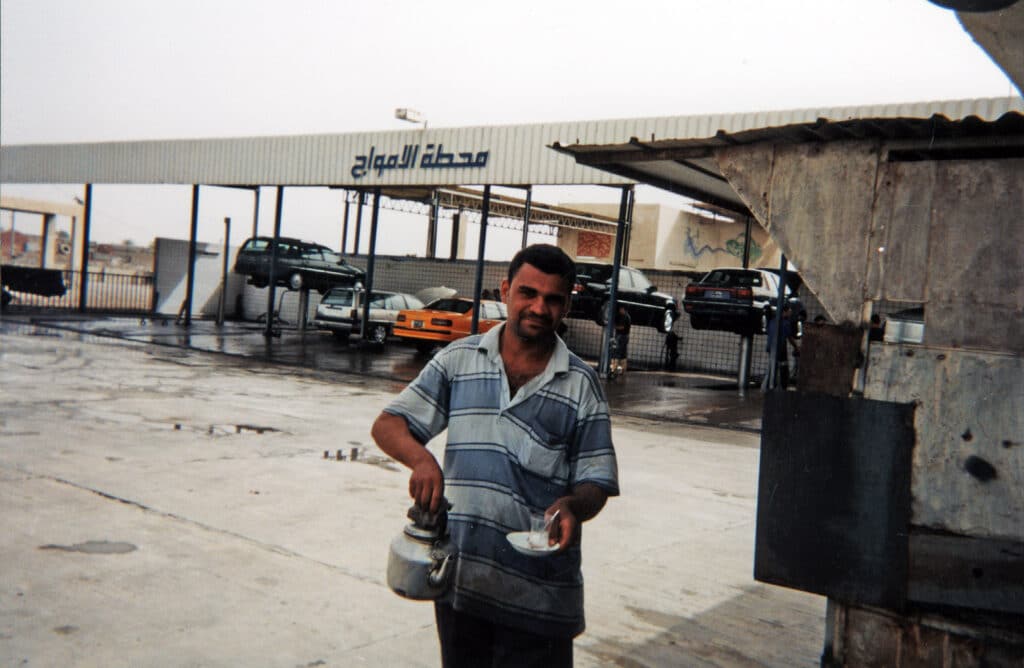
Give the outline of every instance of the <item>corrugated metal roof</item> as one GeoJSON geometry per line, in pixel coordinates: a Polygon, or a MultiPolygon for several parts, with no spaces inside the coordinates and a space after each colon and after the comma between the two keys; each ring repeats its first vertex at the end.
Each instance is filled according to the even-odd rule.
{"type": "MultiPolygon", "coordinates": [[[[329,185],[347,187],[458,185],[523,185],[626,184],[636,179],[579,164],[570,156],[548,149],[555,143],[580,155],[582,147],[647,142],[675,141],[737,135],[744,132],[796,124],[813,123],[822,118],[836,122],[887,117],[930,118],[936,113],[953,119],[971,116],[992,120],[1010,111],[1024,111],[1021,98],[996,98],[872,106],[569,122],[565,123],[425,129],[384,132],[319,135],[8,146],[0,147],[0,183],[157,183],[243,185],[329,185]]],[[[717,170],[708,169],[701,175],[709,192],[716,190],[717,170]]]]}

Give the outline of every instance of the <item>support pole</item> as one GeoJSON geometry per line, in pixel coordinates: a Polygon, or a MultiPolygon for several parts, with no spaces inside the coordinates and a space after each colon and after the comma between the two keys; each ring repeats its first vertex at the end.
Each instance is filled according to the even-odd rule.
{"type": "Polygon", "coordinates": [[[620,207],[613,254],[613,262],[605,326],[605,339],[600,358],[598,371],[600,375],[608,376],[610,372],[610,355],[615,329],[614,321],[617,310],[617,294],[626,222],[632,190],[632,186],[623,186],[621,195],[620,207]]]}
{"type": "Polygon", "coordinates": [[[628,265],[631,240],[635,194],[634,187],[629,185],[629,199],[625,225],[623,247],[621,264],[628,265]]]}
{"type": "Polygon", "coordinates": [[[254,208],[252,228],[252,238],[258,236],[258,224],[260,204],[260,198],[261,190],[259,186],[256,186],[254,190],[254,208]]]}
{"type": "Polygon", "coordinates": [[[462,210],[460,209],[454,213],[452,219],[452,227],[449,259],[454,260],[458,259],[459,239],[461,223],[462,210]]]}
{"type": "Polygon", "coordinates": [[[376,188],[374,192],[371,222],[366,279],[363,294],[363,312],[360,324],[360,340],[365,340],[368,332],[372,291],[374,278],[376,244],[378,228],[379,211],[381,188],[376,188]]]}
{"type": "Polygon", "coordinates": [[[525,248],[528,244],[529,223],[531,214],[532,200],[532,186],[528,186],[526,190],[526,196],[524,208],[523,225],[521,244],[521,248],[525,248]]]}
{"type": "MultiPolygon", "coordinates": [[[[746,388],[749,381],[753,342],[753,334],[746,334],[741,336],[738,370],[738,393],[740,397],[746,396],[746,388]]],[[[749,268],[752,225],[752,218],[748,215],[745,222],[745,233],[743,250],[742,265],[744,269],[749,268]]]]}
{"type": "Polygon", "coordinates": [[[786,345],[786,341],[781,338],[782,331],[781,320],[783,307],[785,302],[784,298],[786,281],[786,272],[787,260],[783,253],[780,264],[779,283],[774,315],[775,325],[769,344],[769,365],[767,383],[767,388],[772,389],[777,386],[779,379],[778,353],[780,345],[786,345]]]}
{"type": "Polygon", "coordinates": [[[477,262],[474,293],[474,305],[471,326],[471,334],[479,333],[480,302],[483,280],[484,257],[485,251],[491,189],[491,185],[485,185],[484,189],[481,215],[477,262]]]}
{"type": "Polygon", "coordinates": [[[224,217],[225,232],[222,262],[221,288],[216,322],[217,326],[223,326],[225,320],[226,302],[226,295],[228,287],[228,272],[230,245],[230,233],[231,221],[230,217],[224,217]]]}
{"type": "Polygon", "coordinates": [[[89,255],[92,209],[92,184],[85,184],[85,197],[83,221],[82,244],[81,251],[79,297],[79,311],[83,313],[87,310],[89,255]]]}
{"type": "MultiPolygon", "coordinates": [[[[49,264],[49,256],[54,246],[51,236],[54,232],[56,216],[53,214],[43,214],[42,234],[40,248],[40,268],[46,269],[49,264]]],[[[12,222],[13,220],[13,211],[12,213],[12,222]]]]}
{"type": "Polygon", "coordinates": [[[364,191],[359,191],[357,201],[357,211],[354,235],[353,255],[358,255],[359,251],[359,245],[361,233],[361,228],[364,204],[366,195],[364,191]]]}
{"type": "Polygon", "coordinates": [[[343,227],[340,248],[340,253],[345,255],[348,238],[350,207],[350,203],[347,190],[345,193],[345,198],[343,220],[343,227]]]}
{"type": "Polygon", "coordinates": [[[437,232],[440,210],[440,196],[436,188],[431,192],[431,202],[428,217],[428,225],[425,255],[426,258],[431,259],[435,258],[436,254],[437,238],[437,232]]]}
{"type": "Polygon", "coordinates": [[[279,250],[278,241],[280,233],[283,203],[283,186],[278,185],[276,189],[276,196],[273,238],[271,248],[270,266],[268,273],[268,286],[266,319],[264,331],[264,337],[268,339],[273,336],[274,312],[276,288],[276,261],[279,250]]]}
{"type": "Polygon", "coordinates": [[[194,183],[192,191],[192,201],[188,261],[185,302],[183,306],[185,327],[191,327],[191,315],[194,291],[195,265],[197,253],[197,240],[199,193],[199,185],[194,183]]]}

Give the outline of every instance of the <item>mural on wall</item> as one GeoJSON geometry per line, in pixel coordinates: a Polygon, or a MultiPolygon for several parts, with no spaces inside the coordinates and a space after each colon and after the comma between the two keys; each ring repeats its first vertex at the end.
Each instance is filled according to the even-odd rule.
{"type": "Polygon", "coordinates": [[[612,252],[612,236],[595,232],[583,231],[579,231],[577,238],[577,242],[576,257],[610,258],[612,252]]]}
{"type": "MultiPolygon", "coordinates": [[[[696,259],[700,259],[705,253],[724,253],[742,259],[745,239],[745,233],[740,233],[736,237],[726,240],[723,246],[715,247],[708,244],[700,245],[699,232],[695,235],[691,227],[686,229],[687,238],[685,244],[685,250],[696,259]]],[[[763,253],[762,247],[752,237],[750,245],[750,263],[756,263],[763,253]]]]}

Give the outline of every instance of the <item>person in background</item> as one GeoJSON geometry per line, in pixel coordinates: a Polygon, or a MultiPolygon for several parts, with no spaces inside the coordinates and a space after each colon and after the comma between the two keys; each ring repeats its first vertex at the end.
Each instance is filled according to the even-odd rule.
{"type": "Polygon", "coordinates": [[[869,341],[884,341],[885,324],[881,319],[880,315],[876,313],[871,315],[870,319],[869,334],[869,341]]]}
{"type": "Polygon", "coordinates": [[[772,342],[781,323],[781,330],[779,336],[776,358],[778,386],[784,389],[788,387],[790,380],[790,373],[788,349],[792,345],[794,357],[799,357],[799,343],[795,335],[796,329],[793,321],[791,305],[787,303],[783,307],[781,317],[773,317],[768,322],[766,351],[770,353],[772,342]]]}
{"type": "Polygon", "coordinates": [[[383,451],[410,469],[409,492],[418,507],[434,514],[449,500],[448,528],[459,555],[451,590],[434,605],[444,667],[515,666],[571,667],[573,638],[585,629],[581,567],[581,524],[599,514],[608,497],[619,494],[616,457],[612,442],[607,403],[593,368],[570,352],[555,331],[568,310],[576,270],[572,259],[554,245],[531,245],[514,256],[500,291],[509,313],[506,321],[485,334],[459,339],[438,353],[373,423],[372,436],[383,451]],[[548,542],[554,551],[536,557],[519,554],[505,538],[510,532],[530,530],[530,512],[544,512],[552,521],[548,542]],[[442,469],[424,445],[447,428],[442,469]]]}
{"type": "Polygon", "coordinates": [[[613,353],[609,369],[609,373],[614,376],[620,375],[626,371],[627,363],[629,335],[631,327],[631,319],[624,304],[619,303],[617,307],[614,323],[614,340],[613,353]]]}

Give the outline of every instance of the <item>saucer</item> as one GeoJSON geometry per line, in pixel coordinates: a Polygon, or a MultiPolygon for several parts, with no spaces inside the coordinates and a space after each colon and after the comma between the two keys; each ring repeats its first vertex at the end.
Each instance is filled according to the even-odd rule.
{"type": "Polygon", "coordinates": [[[532,557],[544,556],[558,550],[559,546],[557,543],[553,545],[538,547],[534,547],[529,544],[528,540],[530,532],[526,531],[507,533],[507,539],[514,549],[524,555],[532,557]]]}

